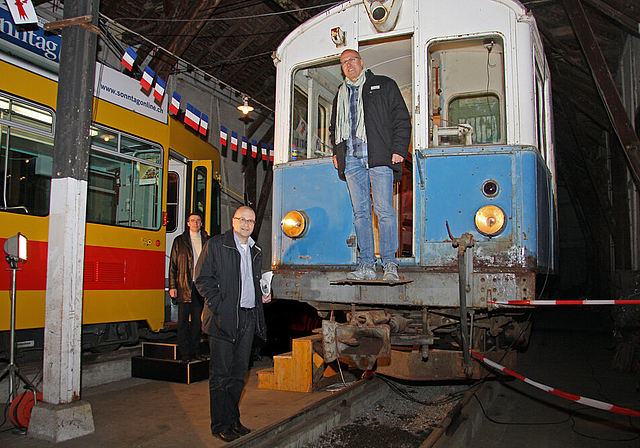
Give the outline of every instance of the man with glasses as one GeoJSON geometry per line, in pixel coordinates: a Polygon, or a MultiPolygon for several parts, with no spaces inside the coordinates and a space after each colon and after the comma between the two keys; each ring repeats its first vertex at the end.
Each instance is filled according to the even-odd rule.
{"type": "Polygon", "coordinates": [[[251,431],[240,423],[239,401],[244,387],[244,381],[249,365],[254,334],[266,342],[266,332],[263,305],[271,300],[271,295],[263,298],[259,284],[261,276],[262,250],[251,237],[255,224],[255,212],[249,206],[241,206],[235,212],[230,230],[209,240],[205,246],[196,268],[196,286],[205,299],[203,315],[203,330],[208,334],[211,354],[210,363],[210,398],[211,430],[213,435],[227,442],[234,440],[251,431]]]}
{"type": "Polygon", "coordinates": [[[203,299],[195,287],[195,267],[203,246],[209,237],[207,232],[203,230],[201,216],[196,213],[191,213],[187,220],[187,229],[180,235],[174,239],[170,256],[169,281],[169,295],[178,305],[178,324],[177,331],[178,347],[181,357],[181,361],[186,363],[192,360],[205,359],[200,352],[201,326],[201,315],[203,307],[203,299]]]}
{"type": "Polygon", "coordinates": [[[375,75],[369,70],[365,70],[364,61],[356,50],[346,49],[340,56],[342,70],[346,78],[339,88],[333,103],[330,131],[333,148],[333,161],[340,178],[347,182],[354,213],[357,242],[360,252],[360,264],[357,270],[346,275],[348,279],[371,280],[376,278],[372,213],[371,208],[372,199],[380,230],[380,253],[384,269],[383,281],[399,281],[397,270],[398,262],[395,257],[399,244],[396,215],[393,205],[393,185],[402,179],[402,163],[406,157],[411,140],[411,119],[402,95],[395,81],[385,76],[375,75]]]}

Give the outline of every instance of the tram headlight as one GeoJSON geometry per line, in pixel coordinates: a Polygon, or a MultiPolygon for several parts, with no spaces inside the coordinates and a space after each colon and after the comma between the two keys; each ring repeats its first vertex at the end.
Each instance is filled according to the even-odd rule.
{"type": "Polygon", "coordinates": [[[287,213],[284,217],[281,222],[281,227],[283,231],[288,237],[293,238],[298,238],[302,236],[306,231],[308,227],[309,223],[309,219],[307,215],[303,211],[293,210],[287,213]]]}
{"type": "Polygon", "coordinates": [[[397,21],[402,0],[365,0],[364,5],[371,22],[378,31],[385,32],[392,30],[395,26],[397,21]]]}
{"type": "Polygon", "coordinates": [[[506,219],[504,211],[500,207],[493,205],[485,205],[478,210],[475,215],[475,225],[479,232],[487,236],[494,236],[501,232],[504,228],[506,219]]]}

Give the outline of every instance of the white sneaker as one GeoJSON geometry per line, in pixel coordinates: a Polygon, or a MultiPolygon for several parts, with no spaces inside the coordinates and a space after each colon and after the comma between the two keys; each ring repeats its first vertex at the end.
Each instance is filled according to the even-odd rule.
{"type": "Polygon", "coordinates": [[[357,270],[354,271],[347,274],[347,279],[358,280],[374,280],[376,277],[376,273],[374,268],[370,266],[364,264],[360,264],[357,270]]]}
{"type": "Polygon", "coordinates": [[[386,281],[399,281],[399,277],[397,271],[397,266],[394,262],[389,262],[384,265],[384,269],[383,280],[386,281]]]}

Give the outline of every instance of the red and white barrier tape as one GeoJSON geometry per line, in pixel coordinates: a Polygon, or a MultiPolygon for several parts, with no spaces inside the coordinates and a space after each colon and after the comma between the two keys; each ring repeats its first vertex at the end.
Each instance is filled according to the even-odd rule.
{"type": "Polygon", "coordinates": [[[471,354],[478,358],[483,362],[492,367],[508,374],[546,392],[556,395],[563,398],[595,408],[629,416],[640,417],[640,411],[637,411],[621,407],[596,400],[567,393],[534,381],[527,378],[519,374],[476,353],[472,350],[470,350],[471,354]]]}
{"type": "Polygon", "coordinates": [[[580,305],[640,305],[640,299],[616,299],[614,300],[523,300],[501,301],[487,301],[487,303],[502,305],[580,305]]]}

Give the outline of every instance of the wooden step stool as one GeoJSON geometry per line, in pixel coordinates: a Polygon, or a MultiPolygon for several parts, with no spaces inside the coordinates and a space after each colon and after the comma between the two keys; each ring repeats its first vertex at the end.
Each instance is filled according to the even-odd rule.
{"type": "Polygon", "coordinates": [[[273,368],[264,369],[258,372],[258,387],[264,389],[304,392],[311,392],[314,378],[323,375],[330,376],[336,373],[330,368],[325,369],[323,356],[313,350],[313,343],[322,340],[322,334],[314,334],[306,337],[294,339],[292,343],[292,352],[273,356],[273,368]]]}

